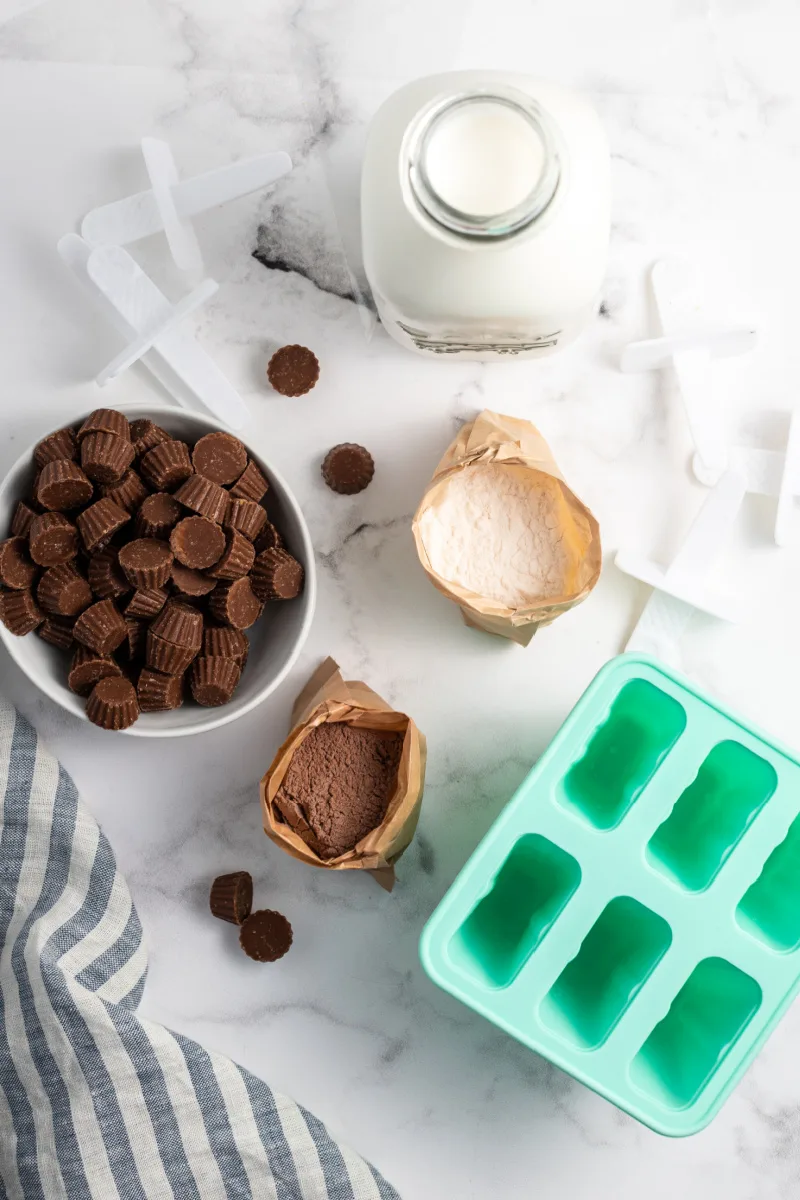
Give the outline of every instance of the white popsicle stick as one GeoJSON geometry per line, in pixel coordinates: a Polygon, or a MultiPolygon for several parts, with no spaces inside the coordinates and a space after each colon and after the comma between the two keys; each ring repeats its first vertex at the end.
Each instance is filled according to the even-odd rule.
{"type": "Polygon", "coordinates": [[[180,217],[175,203],[174,190],[179,181],[178,170],[168,144],[159,138],[142,138],[141,147],[155,202],[158,209],[161,222],[174,262],[181,270],[198,271],[202,268],[202,255],[194,229],[189,219],[180,217]]]}
{"type": "Polygon", "coordinates": [[[670,366],[674,355],[693,350],[704,349],[714,358],[735,356],[754,349],[758,340],[757,330],[745,326],[645,339],[630,343],[623,349],[619,369],[628,374],[670,366]]]}

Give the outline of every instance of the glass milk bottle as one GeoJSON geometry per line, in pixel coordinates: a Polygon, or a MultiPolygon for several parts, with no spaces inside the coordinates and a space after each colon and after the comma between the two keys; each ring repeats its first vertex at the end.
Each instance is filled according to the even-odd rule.
{"type": "Polygon", "coordinates": [[[397,90],[376,113],[369,131],[362,173],[362,221],[364,264],[382,322],[398,343],[424,354],[487,360],[506,356],[539,357],[573,340],[596,312],[607,259],[610,219],[609,152],[602,127],[591,105],[572,91],[523,76],[491,71],[463,71],[422,78],[397,90]]]}

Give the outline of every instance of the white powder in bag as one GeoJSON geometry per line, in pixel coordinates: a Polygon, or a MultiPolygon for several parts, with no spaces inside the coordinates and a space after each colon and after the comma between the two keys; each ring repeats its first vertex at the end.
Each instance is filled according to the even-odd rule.
{"type": "Polygon", "coordinates": [[[432,568],[443,580],[516,609],[562,593],[570,559],[564,548],[558,513],[559,500],[554,485],[521,468],[493,463],[467,467],[451,476],[435,504],[424,512],[418,526],[432,568]]]}

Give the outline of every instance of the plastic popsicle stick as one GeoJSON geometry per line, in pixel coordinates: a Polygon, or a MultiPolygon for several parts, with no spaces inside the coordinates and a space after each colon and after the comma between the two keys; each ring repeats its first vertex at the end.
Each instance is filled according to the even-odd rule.
{"type": "MultiPolygon", "coordinates": [[[[284,151],[277,151],[218,168],[175,184],[172,190],[172,200],[179,218],[184,219],[270,186],[292,169],[292,159],[284,151]]],[[[86,240],[94,245],[125,245],[164,230],[161,214],[152,190],[148,190],[94,209],[83,218],[81,233],[86,240]]]]}
{"type": "Polygon", "coordinates": [[[646,653],[672,663],[676,659],[675,648],[696,610],[693,605],[662,592],[655,591],[648,600],[624,648],[628,652],[646,653]]]}
{"type": "Polygon", "coordinates": [[[108,364],[96,377],[97,384],[102,387],[115,378],[139,359],[165,334],[217,292],[218,284],[213,279],[206,279],[173,308],[170,316],[165,320],[156,321],[108,364]]]}
{"type": "Polygon", "coordinates": [[[757,330],[743,326],[726,329],[703,331],[641,340],[628,344],[623,350],[619,368],[626,373],[633,373],[670,366],[674,355],[693,350],[704,349],[714,358],[735,356],[751,350],[756,346],[758,339],[757,330]]]}
{"type": "Polygon", "coordinates": [[[190,221],[181,217],[176,207],[173,190],[179,179],[177,167],[168,144],[160,139],[146,137],[142,139],[141,147],[154,198],[173,259],[180,269],[188,271],[199,271],[202,267],[202,255],[196,235],[190,221]]]}
{"type": "Polygon", "coordinates": [[[729,469],[714,488],[708,493],[683,542],[665,574],[669,584],[701,580],[707,575],[719,550],[720,543],[735,521],[746,492],[745,479],[737,472],[729,469]]]}
{"type": "Polygon", "coordinates": [[[792,540],[792,512],[795,497],[800,493],[800,419],[796,411],[791,418],[779,492],[774,532],[774,540],[778,546],[787,546],[792,540]]]}

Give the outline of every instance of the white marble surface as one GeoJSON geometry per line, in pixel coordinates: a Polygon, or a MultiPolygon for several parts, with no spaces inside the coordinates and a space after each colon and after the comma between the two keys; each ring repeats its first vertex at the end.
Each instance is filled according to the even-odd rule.
{"type": "MultiPolygon", "coordinates": [[[[199,324],[199,335],[247,398],[254,417],[247,435],[278,463],[304,505],[317,549],[321,598],[312,636],[289,681],[259,710],[212,736],[165,744],[110,737],[69,718],[36,693],[2,654],[2,686],[60,752],[116,850],[142,916],[152,956],[144,1012],[232,1056],[308,1106],[382,1169],[407,1200],[544,1198],[781,1200],[796,1196],[800,1174],[800,1008],[790,1012],[716,1122],[696,1138],[674,1143],[651,1134],[438,991],[422,975],[415,948],[423,921],[600,665],[620,649],[646,597],[643,589],[614,570],[609,552],[621,544],[666,559],[704,496],[687,472],[688,436],[668,379],[619,376],[615,366],[622,343],[645,333],[644,268],[665,246],[695,254],[732,312],[759,317],[767,333],[756,355],[719,369],[735,436],[754,445],[776,446],[800,385],[800,309],[795,264],[800,191],[800,91],[795,55],[800,22],[794,0],[538,0],[438,0],[50,0],[0,0],[0,319],[2,431],[0,470],[34,438],[95,400],[91,376],[119,345],[89,311],[55,255],[55,241],[91,206],[144,186],[137,141],[145,133],[168,136],[185,173],[265,149],[287,147],[298,159],[298,170],[269,197],[253,197],[205,218],[200,229],[210,271],[224,285],[199,324]],[[604,311],[578,346],[540,364],[429,363],[404,353],[355,308],[340,239],[357,269],[357,177],[365,119],[395,83],[427,71],[481,65],[518,68],[587,89],[601,111],[613,149],[614,226],[604,311]],[[416,565],[408,524],[426,479],[460,421],[485,405],[531,418],[544,430],[568,480],[599,515],[607,553],[603,578],[590,600],[522,649],[468,631],[416,565]],[[388,897],[367,878],[313,872],[285,857],[261,835],[256,783],[285,731],[293,695],[326,653],[413,715],[430,739],[428,784],[419,834],[388,897]],[[232,932],[206,913],[208,883],[216,871],[250,868],[260,901],[288,912],[297,944],[279,966],[260,969],[239,955],[232,932]],[[322,359],[322,381],[307,399],[282,401],[261,384],[268,348],[289,339],[311,344],[322,359]],[[317,466],[327,447],[343,439],[365,442],[378,460],[374,485],[355,499],[334,498],[320,483],[317,466]],[[261,223],[264,256],[284,269],[269,271],[252,257],[261,223]]],[[[697,620],[682,641],[683,666],[695,679],[799,748],[800,555],[769,548],[773,502],[748,499],[733,544],[720,563],[720,581],[744,590],[751,616],[736,630],[697,620]]],[[[175,296],[183,287],[154,242],[137,251],[175,296]]],[[[148,378],[132,371],[107,395],[110,401],[156,396],[148,378]]]]}

